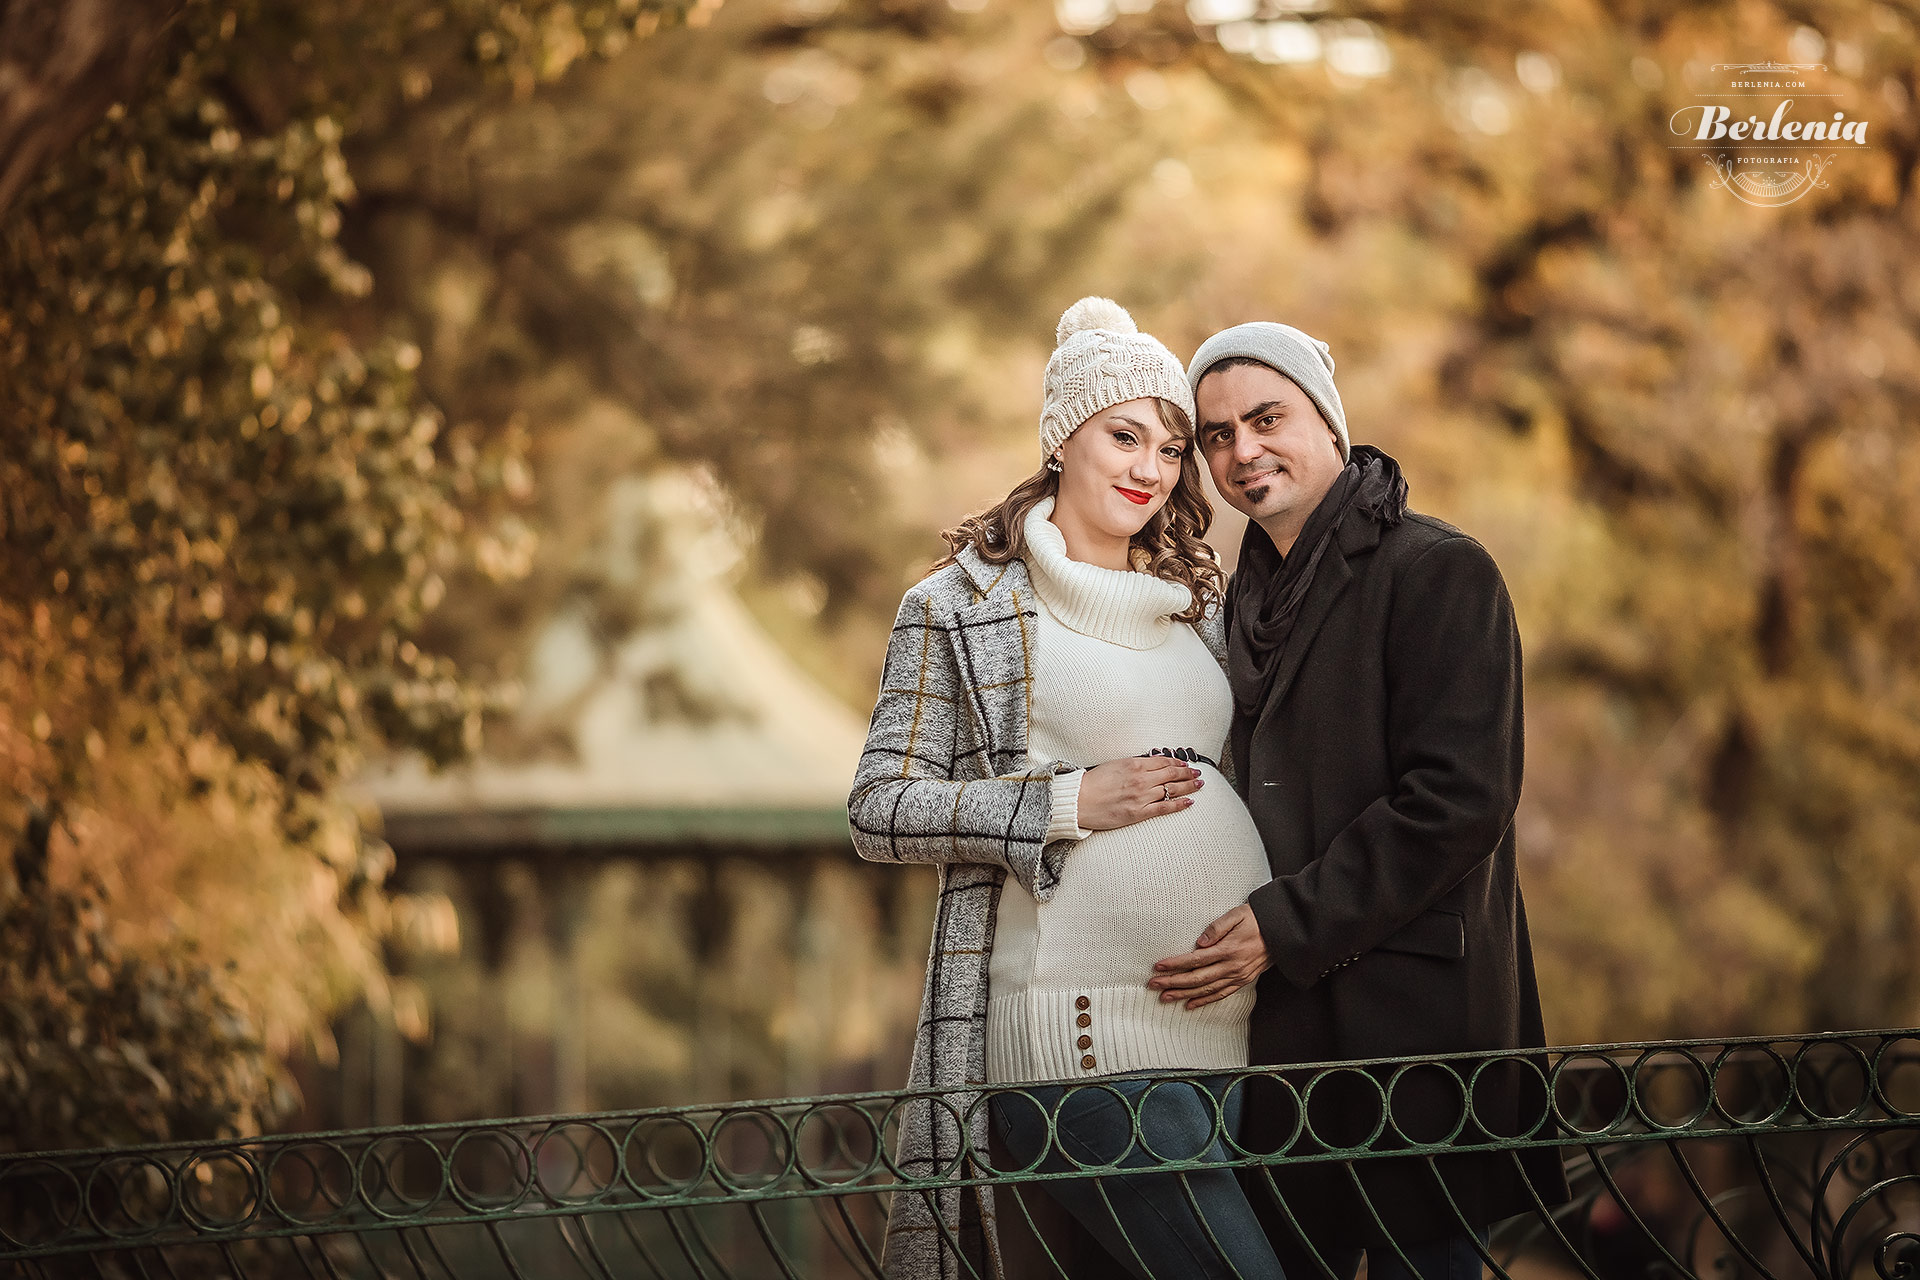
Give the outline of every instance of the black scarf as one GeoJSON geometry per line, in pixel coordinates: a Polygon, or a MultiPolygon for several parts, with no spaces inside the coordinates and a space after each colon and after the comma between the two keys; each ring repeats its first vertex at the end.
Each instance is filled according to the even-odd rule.
{"type": "Polygon", "coordinates": [[[1235,700],[1232,745],[1235,767],[1243,789],[1249,786],[1248,755],[1254,723],[1271,690],[1284,651],[1321,560],[1350,511],[1390,526],[1399,523],[1407,509],[1408,487],[1396,461],[1373,446],[1353,446],[1347,464],[1304,525],[1289,554],[1283,557],[1268,534],[1255,523],[1247,527],[1227,597],[1228,673],[1235,700]]]}

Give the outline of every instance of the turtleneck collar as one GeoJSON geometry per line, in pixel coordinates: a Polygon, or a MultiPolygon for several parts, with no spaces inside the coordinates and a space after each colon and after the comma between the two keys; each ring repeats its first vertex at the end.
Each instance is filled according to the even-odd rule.
{"type": "Polygon", "coordinates": [[[1151,649],[1163,642],[1171,629],[1171,615],[1189,607],[1193,599],[1188,588],[1143,572],[1109,569],[1068,558],[1064,534],[1049,518],[1055,508],[1054,498],[1045,498],[1031,509],[1023,525],[1027,546],[1026,565],[1035,590],[1055,618],[1073,631],[1134,649],[1151,649]]]}

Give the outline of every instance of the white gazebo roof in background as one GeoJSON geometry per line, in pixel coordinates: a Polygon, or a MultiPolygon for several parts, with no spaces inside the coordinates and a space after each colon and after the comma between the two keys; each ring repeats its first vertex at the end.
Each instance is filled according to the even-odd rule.
{"type": "Polygon", "coordinates": [[[480,759],[436,773],[415,758],[369,772],[357,789],[380,808],[389,841],[408,847],[602,845],[680,841],[767,844],[839,842],[846,838],[845,800],[864,741],[864,723],[799,668],[747,609],[729,583],[739,555],[695,486],[659,477],[618,484],[609,507],[603,581],[633,589],[646,602],[633,633],[611,644],[595,639],[585,609],[568,609],[547,621],[530,654],[517,732],[556,748],[521,760],[480,759]],[[644,542],[655,549],[644,566],[632,549],[644,542]]]}

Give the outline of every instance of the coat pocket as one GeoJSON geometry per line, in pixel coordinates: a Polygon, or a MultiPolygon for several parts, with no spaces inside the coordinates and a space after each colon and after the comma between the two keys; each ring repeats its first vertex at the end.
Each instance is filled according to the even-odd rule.
{"type": "Polygon", "coordinates": [[[1421,914],[1377,945],[1376,949],[1446,959],[1460,959],[1465,957],[1465,933],[1464,918],[1461,913],[1443,908],[1433,908],[1421,914]]]}

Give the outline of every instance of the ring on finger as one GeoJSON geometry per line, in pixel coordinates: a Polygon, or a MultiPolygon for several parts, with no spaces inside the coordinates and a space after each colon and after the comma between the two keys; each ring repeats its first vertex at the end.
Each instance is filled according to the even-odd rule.
{"type": "Polygon", "coordinates": [[[1164,802],[1170,799],[1170,784],[1163,784],[1163,788],[1162,801],[1164,802]]]}

